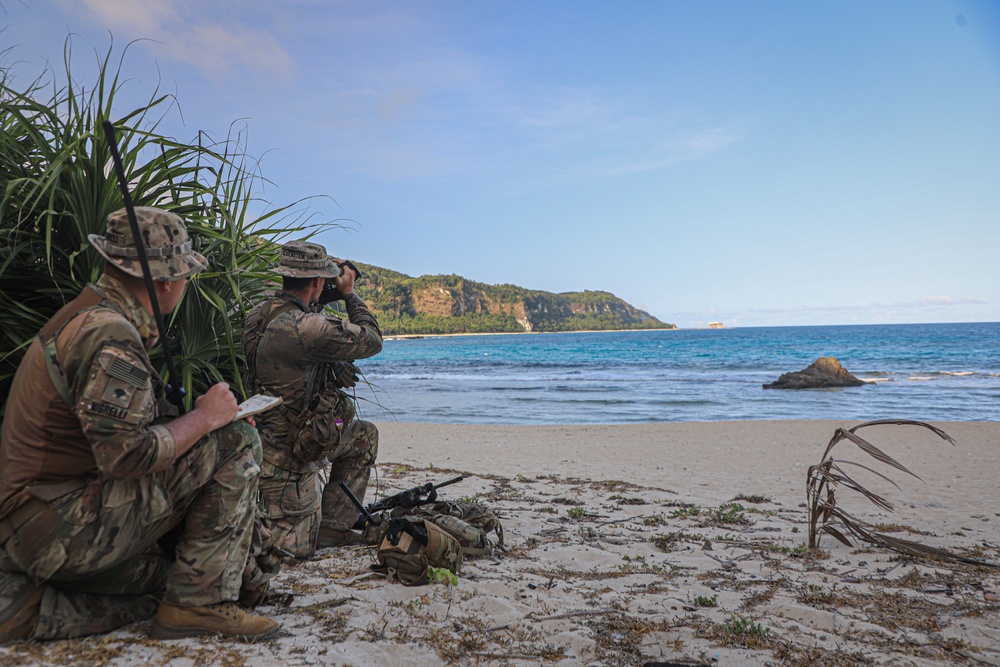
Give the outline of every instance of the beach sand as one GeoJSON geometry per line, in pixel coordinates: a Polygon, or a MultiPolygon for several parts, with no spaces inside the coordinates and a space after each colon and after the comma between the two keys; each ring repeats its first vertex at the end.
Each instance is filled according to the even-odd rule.
{"type": "MultiPolygon", "coordinates": [[[[20,643],[0,648],[0,664],[176,665],[756,665],[1000,665],[1000,568],[908,557],[882,547],[842,545],[825,535],[818,552],[807,553],[806,475],[838,427],[853,427],[858,422],[808,421],[745,421],[605,426],[487,426],[381,423],[378,487],[383,495],[429,481],[440,482],[462,473],[464,481],[441,489],[442,499],[476,498],[498,514],[505,532],[505,548],[492,555],[466,559],[457,583],[406,587],[368,573],[371,556],[365,548],[324,549],[311,561],[288,566],[272,581],[272,603],[259,609],[284,623],[279,637],[251,645],[214,639],[159,642],[146,639],[147,622],[105,636],[43,644],[20,643]]],[[[853,466],[848,472],[896,505],[896,512],[882,511],[849,489],[837,489],[838,505],[893,536],[927,543],[979,560],[1000,564],[1000,510],[997,472],[1000,468],[1000,423],[935,423],[958,442],[954,446],[915,426],[876,426],[859,433],[919,476],[922,481],[878,463],[846,440],[833,449],[834,456],[874,467],[900,487],[853,466]]]]}

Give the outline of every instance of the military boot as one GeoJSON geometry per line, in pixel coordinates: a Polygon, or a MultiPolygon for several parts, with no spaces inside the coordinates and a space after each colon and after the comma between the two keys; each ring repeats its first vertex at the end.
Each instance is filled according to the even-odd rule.
{"type": "Polygon", "coordinates": [[[279,623],[264,616],[246,612],[235,602],[223,602],[211,605],[196,607],[179,607],[161,602],[153,621],[149,636],[154,639],[179,639],[189,637],[212,635],[221,635],[243,640],[254,640],[268,637],[276,633],[281,627],[279,623]]]}
{"type": "Polygon", "coordinates": [[[44,587],[36,585],[24,574],[0,572],[0,644],[10,641],[30,638],[38,623],[44,587]]]}
{"type": "Polygon", "coordinates": [[[362,545],[366,544],[365,538],[363,534],[350,530],[335,529],[322,526],[318,530],[317,547],[320,549],[333,547],[344,546],[362,545]]]}

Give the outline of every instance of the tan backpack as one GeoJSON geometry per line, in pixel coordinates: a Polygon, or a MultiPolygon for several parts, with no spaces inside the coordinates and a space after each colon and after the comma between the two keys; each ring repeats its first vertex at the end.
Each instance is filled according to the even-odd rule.
{"type": "Polygon", "coordinates": [[[420,519],[431,522],[457,539],[461,546],[465,555],[474,556],[491,553],[498,548],[502,550],[504,545],[503,529],[501,524],[492,511],[477,503],[440,501],[411,508],[395,508],[392,512],[392,516],[404,516],[412,520],[420,519]],[[495,535],[495,541],[491,541],[491,535],[495,535]]]}
{"type": "Polygon", "coordinates": [[[476,503],[436,502],[414,507],[398,507],[389,512],[379,514],[380,522],[367,528],[364,535],[368,543],[378,547],[378,564],[372,566],[374,570],[384,572],[392,579],[407,585],[419,585],[427,583],[431,567],[443,567],[458,575],[464,557],[487,554],[503,548],[503,530],[499,521],[491,511],[476,503]],[[423,535],[427,536],[427,544],[420,542],[423,535]],[[491,540],[491,535],[495,535],[497,540],[491,540]]]}
{"type": "Polygon", "coordinates": [[[463,550],[457,539],[430,521],[412,522],[406,519],[395,518],[384,522],[386,530],[377,552],[378,565],[372,565],[373,570],[385,573],[389,578],[408,586],[422,585],[429,581],[432,567],[446,569],[455,574],[460,572],[463,559],[463,550]]]}

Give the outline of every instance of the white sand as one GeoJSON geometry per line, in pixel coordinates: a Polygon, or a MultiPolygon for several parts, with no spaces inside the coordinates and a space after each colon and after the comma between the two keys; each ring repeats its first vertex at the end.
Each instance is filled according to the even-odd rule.
{"type": "MultiPolygon", "coordinates": [[[[465,474],[466,480],[441,490],[444,499],[476,496],[503,519],[507,551],[466,561],[457,586],[433,585],[409,588],[366,574],[370,557],[364,548],[324,550],[312,561],[287,567],[272,583],[287,604],[260,608],[284,623],[282,636],[253,646],[220,640],[149,641],[143,623],[100,638],[0,648],[0,664],[319,665],[631,665],[654,664],[770,665],[1000,665],[1000,569],[908,558],[882,547],[846,547],[824,536],[819,554],[807,556],[806,470],[817,462],[837,426],[854,426],[828,421],[748,421],[600,426],[515,427],[381,423],[379,482],[382,493],[465,474]]],[[[897,504],[897,512],[884,512],[845,488],[837,491],[839,505],[897,537],[920,541],[1000,564],[1000,493],[996,477],[1000,461],[1000,423],[937,423],[959,443],[955,447],[920,428],[883,425],[859,432],[922,478],[922,482],[874,461],[849,442],[837,444],[833,455],[875,467],[901,488],[862,472],[866,486],[897,504]]]]}

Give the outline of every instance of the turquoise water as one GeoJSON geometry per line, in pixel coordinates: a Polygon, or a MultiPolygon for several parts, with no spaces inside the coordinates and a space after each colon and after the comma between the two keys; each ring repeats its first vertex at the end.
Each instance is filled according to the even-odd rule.
{"type": "Polygon", "coordinates": [[[1000,415],[1000,323],[741,328],[730,329],[440,337],[386,341],[382,354],[358,364],[370,386],[358,385],[361,415],[366,419],[448,423],[519,424],[616,423],[750,419],[831,419],[860,420],[900,418],[940,421],[996,421],[1000,415]],[[761,389],[784,372],[801,370],[821,356],[835,356],[849,372],[873,383],[862,387],[798,391],[761,389]]]}

